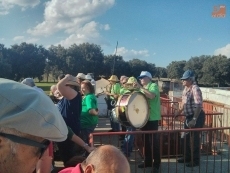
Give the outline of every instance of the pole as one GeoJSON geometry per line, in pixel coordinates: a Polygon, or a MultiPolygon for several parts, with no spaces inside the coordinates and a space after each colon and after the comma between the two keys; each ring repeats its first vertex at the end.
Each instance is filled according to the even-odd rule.
{"type": "Polygon", "coordinates": [[[114,56],[113,68],[112,71],[112,76],[114,73],[115,63],[117,50],[118,44],[118,40],[117,42],[114,56]]]}

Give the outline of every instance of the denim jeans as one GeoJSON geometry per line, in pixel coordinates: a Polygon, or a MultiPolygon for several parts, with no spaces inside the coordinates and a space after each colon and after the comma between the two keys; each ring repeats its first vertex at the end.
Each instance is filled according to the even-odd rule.
{"type": "MultiPolygon", "coordinates": [[[[126,133],[125,138],[123,142],[123,145],[121,147],[122,151],[124,154],[125,155],[128,157],[129,157],[131,152],[132,152],[134,141],[134,135],[132,134],[127,134],[126,133]]],[[[127,131],[125,132],[129,132],[137,130],[133,127],[127,127],[127,131]]]]}

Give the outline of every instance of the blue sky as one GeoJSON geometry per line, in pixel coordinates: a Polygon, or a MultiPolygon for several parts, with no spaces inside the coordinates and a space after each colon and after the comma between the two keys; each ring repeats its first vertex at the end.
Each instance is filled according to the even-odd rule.
{"type": "Polygon", "coordinates": [[[0,0],[0,43],[8,47],[14,44],[20,44],[21,42],[34,43],[41,45],[47,48],[51,45],[56,45],[60,44],[66,48],[75,43],[78,44],[86,42],[93,43],[100,45],[105,55],[110,54],[114,54],[117,41],[118,43],[117,55],[123,56],[124,60],[128,60],[136,58],[155,64],[159,67],[166,67],[171,61],[187,60],[195,56],[206,55],[223,54],[230,58],[230,23],[229,16],[230,0],[53,0],[49,1],[41,0],[0,0]],[[213,18],[212,14],[215,5],[218,7],[223,4],[227,10],[225,18],[213,18]]]}

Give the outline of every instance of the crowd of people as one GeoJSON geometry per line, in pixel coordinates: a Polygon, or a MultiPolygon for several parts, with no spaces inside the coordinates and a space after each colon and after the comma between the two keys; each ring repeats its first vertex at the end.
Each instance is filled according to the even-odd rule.
{"type": "MultiPolygon", "coordinates": [[[[91,74],[78,73],[77,77],[69,74],[59,76],[57,84],[50,87],[50,98],[46,95],[42,89],[37,87],[33,79],[29,78],[24,79],[21,83],[5,79],[0,79],[0,145],[2,149],[0,149],[0,173],[8,173],[19,172],[30,173],[34,172],[39,173],[48,173],[52,171],[53,167],[53,144],[57,145],[61,160],[63,161],[65,168],[59,173],[108,172],[112,172],[116,173],[120,172],[129,173],[130,169],[129,164],[126,157],[129,157],[133,149],[134,141],[142,140],[144,144],[144,162],[138,165],[138,168],[152,167],[152,173],[158,173],[161,162],[159,137],[156,133],[142,135],[140,140],[134,134],[121,135],[120,139],[122,142],[121,151],[113,146],[107,145],[96,148],[90,145],[89,136],[95,129],[98,123],[98,115],[99,113],[96,94],[95,96],[96,83],[91,74]],[[81,151],[86,151],[84,156],[86,159],[80,163],[76,158],[81,151]]],[[[107,107],[110,113],[111,132],[126,131],[135,131],[136,127],[123,125],[113,119],[112,111],[119,97],[123,95],[132,93],[133,89],[145,96],[149,109],[149,117],[147,123],[139,130],[146,131],[157,131],[159,123],[161,119],[160,102],[160,92],[157,84],[152,81],[152,75],[147,71],[142,71],[137,78],[133,77],[121,76],[120,81],[116,75],[112,75],[108,80],[110,84],[105,90],[107,107]]],[[[203,128],[205,116],[202,107],[202,94],[194,79],[194,73],[191,71],[186,71],[181,79],[185,88],[182,99],[182,106],[174,117],[176,117],[183,112],[186,116],[185,124],[185,128],[203,128]]],[[[199,165],[199,132],[193,134],[194,138],[193,156],[191,161],[190,138],[191,135],[187,135],[186,155],[178,160],[179,164],[186,162],[188,167],[199,165]]]]}

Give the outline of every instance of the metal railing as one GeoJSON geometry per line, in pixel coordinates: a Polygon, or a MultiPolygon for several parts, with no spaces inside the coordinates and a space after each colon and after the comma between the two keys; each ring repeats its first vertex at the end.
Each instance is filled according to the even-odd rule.
{"type": "MultiPolygon", "coordinates": [[[[208,173],[210,172],[215,173],[226,173],[230,172],[230,140],[228,136],[225,140],[219,135],[224,133],[222,131],[230,131],[230,127],[221,127],[217,128],[181,129],[168,130],[150,131],[139,131],[139,130],[131,132],[110,132],[92,133],[90,136],[90,143],[94,146],[98,146],[108,144],[114,145],[120,148],[124,148],[121,141],[119,141],[119,135],[133,135],[135,139],[135,144],[132,149],[131,155],[128,159],[130,163],[132,173],[146,172],[150,172],[152,168],[139,169],[137,165],[143,161],[145,156],[143,151],[145,144],[145,134],[156,135],[159,137],[161,161],[160,172],[163,173],[185,173],[190,172],[199,173],[197,172],[208,173]],[[186,139],[188,138],[183,138],[183,134],[187,134],[192,135],[199,132],[200,142],[200,148],[199,152],[200,158],[200,166],[192,167],[186,167],[186,163],[177,163],[177,159],[183,155],[186,155],[186,151],[185,149],[187,144],[186,139]]],[[[191,147],[191,153],[193,153],[193,147],[191,147]]],[[[188,141],[192,142],[193,140],[188,141]]],[[[128,146],[125,147],[129,148],[128,146]]]]}

